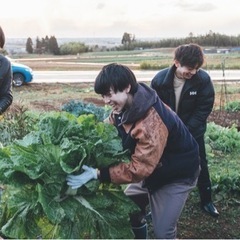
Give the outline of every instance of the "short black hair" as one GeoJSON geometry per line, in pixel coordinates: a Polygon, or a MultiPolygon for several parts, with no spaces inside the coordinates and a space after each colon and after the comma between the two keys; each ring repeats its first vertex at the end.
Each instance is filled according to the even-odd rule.
{"type": "Polygon", "coordinates": [[[4,48],[3,47],[5,43],[5,35],[0,25],[0,48],[4,48]]]}
{"type": "Polygon", "coordinates": [[[122,92],[125,88],[126,89],[130,84],[131,88],[129,93],[133,94],[136,92],[137,88],[137,83],[136,78],[133,72],[126,66],[119,64],[115,63],[111,63],[103,67],[99,74],[98,75],[95,80],[94,89],[97,94],[105,95],[109,93],[111,87],[115,93],[118,91],[122,92]]]}
{"type": "Polygon", "coordinates": [[[193,68],[199,68],[203,65],[204,61],[204,55],[202,49],[198,44],[190,43],[191,44],[186,44],[178,46],[175,50],[175,53],[174,60],[176,60],[182,65],[180,66],[185,66],[193,68]]]}

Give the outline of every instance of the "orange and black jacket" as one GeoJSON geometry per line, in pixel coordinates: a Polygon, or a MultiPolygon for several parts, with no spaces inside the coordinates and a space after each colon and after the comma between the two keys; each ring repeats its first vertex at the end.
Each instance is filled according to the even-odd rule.
{"type": "Polygon", "coordinates": [[[198,175],[199,169],[198,145],[186,127],[179,118],[174,111],[173,111],[161,101],[154,90],[142,83],[139,83],[137,92],[134,94],[132,106],[121,114],[114,114],[113,111],[109,117],[109,122],[115,125],[118,130],[119,134],[122,139],[123,149],[129,149],[131,153],[129,163],[122,163],[105,168],[100,169],[100,181],[105,182],[112,182],[118,184],[123,184],[143,181],[145,186],[152,192],[167,183],[183,181],[194,181],[198,175]]]}

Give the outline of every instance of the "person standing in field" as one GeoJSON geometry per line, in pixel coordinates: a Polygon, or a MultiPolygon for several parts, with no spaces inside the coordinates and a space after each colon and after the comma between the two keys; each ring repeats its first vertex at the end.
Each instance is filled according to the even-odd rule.
{"type": "Polygon", "coordinates": [[[209,175],[208,162],[206,158],[206,154],[204,136],[207,124],[207,119],[213,108],[215,95],[213,84],[208,73],[201,68],[204,62],[204,54],[201,47],[196,44],[184,44],[186,45],[181,45],[175,49],[174,63],[171,67],[164,69],[157,73],[151,82],[151,86],[157,93],[161,100],[173,109],[187,127],[199,145],[199,149],[201,161],[201,170],[197,185],[199,192],[201,204],[201,208],[207,213],[214,217],[218,217],[219,213],[212,201],[212,194],[210,177],[209,175]]]}
{"type": "MultiPolygon", "coordinates": [[[[11,64],[9,60],[4,56],[1,53],[0,56],[0,115],[4,113],[12,103],[13,99],[12,92],[12,73],[11,64]]],[[[0,50],[3,49],[5,42],[5,35],[0,25],[0,50]]]]}
{"type": "MultiPolygon", "coordinates": [[[[3,117],[1,115],[5,112],[12,103],[13,99],[12,92],[12,73],[11,64],[9,60],[4,56],[1,53],[0,56],[0,121],[3,117]]],[[[0,25],[0,53],[3,48],[5,43],[5,35],[0,25]]],[[[2,186],[0,186],[0,197],[1,199],[2,191],[2,186]]],[[[1,235],[0,238],[1,240],[1,235]]]]}
{"type": "Polygon", "coordinates": [[[96,179],[102,182],[111,182],[117,184],[129,184],[124,193],[135,202],[140,207],[141,211],[131,214],[130,220],[135,239],[147,238],[147,226],[145,218],[146,205],[150,204],[154,232],[156,239],[176,238],[177,232],[177,223],[189,194],[191,190],[195,188],[200,169],[200,165],[198,145],[186,127],[175,113],[166,105],[160,100],[155,91],[143,83],[138,83],[132,71],[126,66],[114,63],[105,66],[98,75],[95,81],[94,87],[97,94],[101,94],[105,103],[112,107],[112,111],[106,122],[115,126],[122,140],[122,145],[124,150],[129,150],[129,162],[124,162],[101,169],[96,169],[90,166],[82,166],[83,172],[79,175],[68,175],[66,180],[68,185],[73,189],[77,189],[91,180],[96,179]]]}

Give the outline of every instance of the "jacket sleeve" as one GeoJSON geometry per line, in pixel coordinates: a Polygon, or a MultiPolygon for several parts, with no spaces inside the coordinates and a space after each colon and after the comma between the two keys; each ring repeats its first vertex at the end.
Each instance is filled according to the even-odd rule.
{"type": "Polygon", "coordinates": [[[162,86],[166,80],[167,79],[170,77],[168,76],[172,74],[172,70],[173,66],[172,68],[166,68],[158,72],[153,78],[150,84],[150,87],[154,89],[157,93],[162,87],[162,86]]]}
{"type": "Polygon", "coordinates": [[[0,70],[0,114],[4,113],[8,107],[12,104],[13,99],[12,92],[12,75],[11,64],[5,57],[1,56],[0,61],[1,61],[0,70]]]}
{"type": "Polygon", "coordinates": [[[152,173],[159,162],[167,142],[168,134],[167,128],[158,114],[152,107],[145,118],[137,122],[131,133],[132,136],[137,142],[135,149],[135,151],[131,156],[131,161],[128,163],[122,163],[104,170],[100,171],[100,180],[104,181],[108,179],[110,181],[117,184],[124,184],[129,183],[138,182],[146,178],[152,173]]]}
{"type": "Polygon", "coordinates": [[[196,133],[198,128],[204,125],[206,125],[207,119],[211,112],[213,108],[214,103],[215,95],[214,87],[209,75],[206,76],[208,77],[205,76],[204,80],[201,86],[198,90],[198,96],[197,101],[195,104],[195,108],[187,122],[185,123],[188,128],[193,135],[196,133]]]}

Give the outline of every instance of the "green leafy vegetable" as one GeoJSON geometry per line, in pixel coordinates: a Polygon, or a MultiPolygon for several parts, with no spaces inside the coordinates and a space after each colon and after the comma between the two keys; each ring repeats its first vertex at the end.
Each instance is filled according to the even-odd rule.
{"type": "Polygon", "coordinates": [[[88,183],[78,190],[69,189],[65,180],[68,173],[80,174],[83,163],[93,167],[102,167],[128,160],[127,153],[122,151],[121,143],[116,130],[113,126],[98,121],[93,114],[77,116],[65,112],[60,113],[49,113],[41,117],[35,131],[28,134],[22,139],[0,149],[0,181],[4,186],[0,207],[0,221],[1,235],[10,238],[47,238],[51,239],[90,238],[133,238],[129,221],[129,213],[138,209],[129,198],[124,195],[122,187],[112,184],[101,184],[95,180],[88,183]]]}

